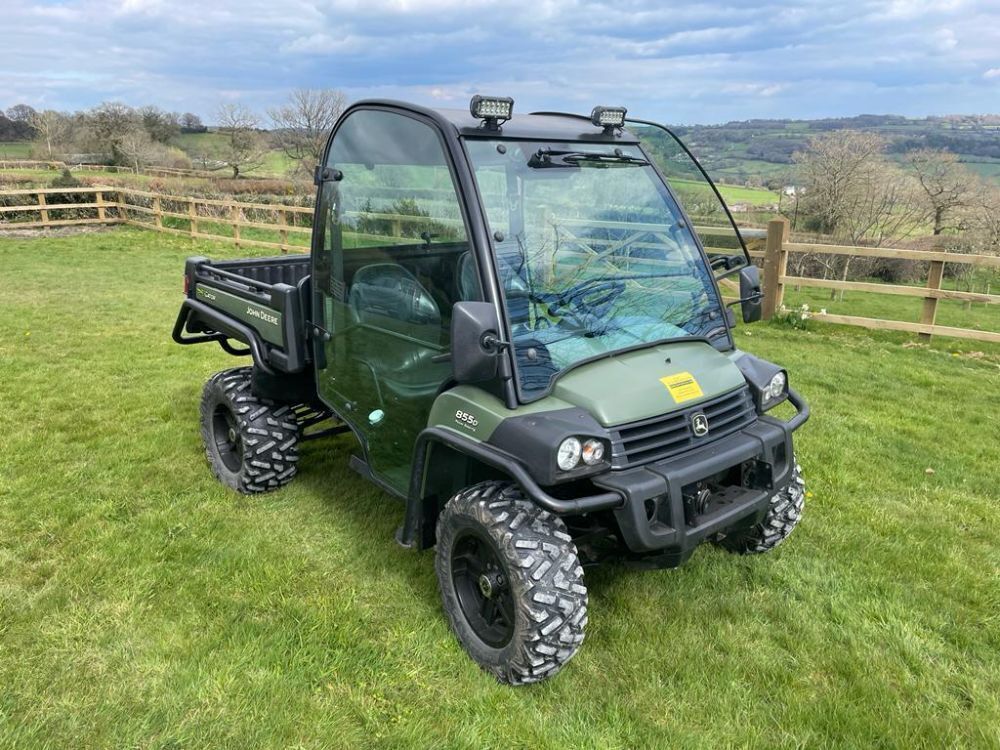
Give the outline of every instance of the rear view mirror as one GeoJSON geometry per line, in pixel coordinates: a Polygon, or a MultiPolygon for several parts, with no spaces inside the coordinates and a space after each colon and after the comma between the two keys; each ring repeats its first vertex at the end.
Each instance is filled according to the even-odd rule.
{"type": "Polygon", "coordinates": [[[758,266],[750,265],[739,270],[740,288],[740,304],[744,323],[750,323],[760,320],[762,316],[762,291],[758,266]]]}
{"type": "Polygon", "coordinates": [[[486,381],[496,377],[502,343],[498,332],[499,325],[495,306],[489,303],[472,301],[462,301],[454,304],[452,312],[451,330],[452,360],[453,378],[459,383],[473,383],[486,381]]]}

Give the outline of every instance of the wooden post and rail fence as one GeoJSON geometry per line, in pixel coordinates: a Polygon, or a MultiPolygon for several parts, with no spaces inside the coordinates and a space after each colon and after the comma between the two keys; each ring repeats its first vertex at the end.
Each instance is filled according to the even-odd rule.
{"type": "Polygon", "coordinates": [[[979,268],[1000,269],[1000,255],[979,255],[892,248],[870,248],[814,243],[789,242],[789,223],[785,218],[769,221],[764,252],[755,254],[763,257],[763,318],[768,320],[781,310],[786,286],[847,290],[922,298],[923,304],[919,322],[903,321],[814,312],[809,317],[826,322],[883,330],[892,330],[916,333],[925,341],[936,335],[1000,343],[1000,332],[950,327],[935,324],[939,301],[943,299],[986,304],[1000,304],[1000,295],[944,289],[942,285],[946,263],[964,264],[979,268]],[[919,261],[928,263],[927,281],[924,287],[908,285],[788,276],[788,259],[790,253],[801,253],[919,261]]]}
{"type": "MultiPolygon", "coordinates": [[[[832,323],[915,333],[925,340],[935,335],[1000,343],[1000,332],[942,326],[935,323],[940,299],[992,305],[1000,304],[1000,295],[953,290],[941,288],[946,263],[964,264],[980,268],[1000,269],[1000,255],[974,255],[909,249],[858,247],[827,244],[790,242],[788,221],[781,218],[769,222],[763,250],[751,250],[751,255],[763,263],[763,318],[770,319],[781,311],[787,285],[915,297],[924,300],[919,322],[880,319],[838,314],[810,313],[813,319],[832,323]],[[795,253],[922,261],[928,263],[927,284],[920,286],[788,276],[788,258],[795,253]]],[[[81,187],[23,189],[0,192],[0,231],[103,224],[125,224],[176,235],[286,252],[307,252],[312,221],[297,221],[296,216],[313,215],[312,207],[176,196],[118,187],[81,187]],[[273,220],[249,219],[247,215],[270,216],[273,220]],[[66,202],[67,196],[80,196],[82,202],[66,202]],[[15,216],[26,214],[27,220],[10,220],[15,216]],[[257,239],[244,230],[258,230],[257,239]],[[301,242],[290,241],[290,235],[300,238],[301,242]]],[[[414,216],[382,215],[399,237],[402,223],[422,219],[414,216]]]]}

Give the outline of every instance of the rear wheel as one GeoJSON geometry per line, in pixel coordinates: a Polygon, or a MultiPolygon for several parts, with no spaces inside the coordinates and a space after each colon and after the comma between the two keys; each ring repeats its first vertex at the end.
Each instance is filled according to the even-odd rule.
{"type": "Polygon", "coordinates": [[[588,599],[576,548],[562,520],[526,499],[513,483],[493,481],[477,484],[456,494],[442,511],[437,524],[436,570],[445,611],[452,629],[464,649],[483,668],[505,684],[520,685],[539,681],[555,674],[574,655],[584,639],[588,599]]]}
{"type": "Polygon", "coordinates": [[[804,505],[805,495],[805,485],[801,473],[801,467],[795,462],[791,478],[787,486],[772,496],[767,513],[762,520],[749,529],[723,538],[719,544],[728,550],[742,554],[758,554],[772,550],[789,536],[800,520],[804,505]]]}
{"type": "Polygon", "coordinates": [[[251,368],[237,368],[217,373],[205,384],[200,409],[202,435],[208,460],[214,474],[225,485],[244,494],[266,492],[287,484],[294,477],[298,455],[298,427],[292,407],[256,397],[251,390],[251,368]]]}

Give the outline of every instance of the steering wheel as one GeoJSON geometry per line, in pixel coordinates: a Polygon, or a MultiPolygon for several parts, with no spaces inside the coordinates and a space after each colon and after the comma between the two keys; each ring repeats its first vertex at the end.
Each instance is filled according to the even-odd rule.
{"type": "Polygon", "coordinates": [[[585,327],[592,328],[591,323],[599,323],[609,311],[612,305],[625,290],[625,282],[619,279],[592,279],[577,284],[562,292],[538,294],[538,301],[548,305],[548,315],[557,315],[560,308],[569,307],[568,315],[580,321],[585,327]]]}

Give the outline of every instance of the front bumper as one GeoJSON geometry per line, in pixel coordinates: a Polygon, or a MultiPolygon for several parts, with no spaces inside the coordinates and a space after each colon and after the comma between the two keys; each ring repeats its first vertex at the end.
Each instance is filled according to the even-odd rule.
{"type": "Polygon", "coordinates": [[[809,409],[799,395],[791,391],[788,398],[798,410],[798,415],[786,422],[765,415],[740,431],[680,455],[632,469],[605,474],[592,480],[597,487],[621,494],[625,503],[613,510],[624,542],[632,554],[646,558],[654,565],[665,567],[681,564],[706,537],[734,527],[749,526],[761,520],[767,511],[770,498],[790,482],[794,463],[792,432],[808,419],[809,409]]]}

